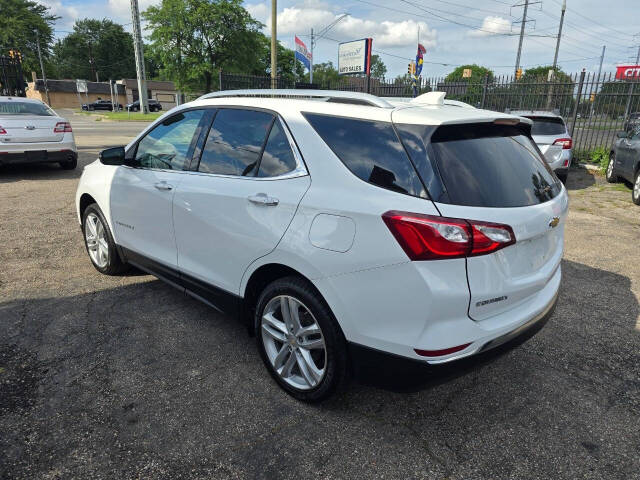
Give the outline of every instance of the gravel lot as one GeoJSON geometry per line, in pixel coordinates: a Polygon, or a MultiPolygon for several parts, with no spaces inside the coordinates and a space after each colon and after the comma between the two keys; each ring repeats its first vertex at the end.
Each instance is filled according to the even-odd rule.
{"type": "Polygon", "coordinates": [[[310,406],[296,402],[278,388],[261,364],[253,340],[239,324],[147,275],[99,276],[87,259],[74,210],[74,193],[82,166],[93,160],[101,148],[127,143],[144,125],[101,122],[71,116],[80,150],[80,167],[71,173],[51,166],[0,169],[0,479],[275,478],[586,479],[640,479],[640,266],[638,254],[640,208],[631,205],[629,188],[609,185],[581,170],[571,170],[569,186],[572,204],[568,223],[561,295],[555,314],[539,334],[521,346],[449,369],[446,376],[417,378],[413,384],[366,379],[324,405],[310,406]]]}

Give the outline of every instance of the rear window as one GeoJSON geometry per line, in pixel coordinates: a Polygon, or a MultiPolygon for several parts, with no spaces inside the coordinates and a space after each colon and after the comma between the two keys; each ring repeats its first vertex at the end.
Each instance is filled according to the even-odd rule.
{"type": "Polygon", "coordinates": [[[531,133],[533,135],[562,135],[566,133],[566,128],[564,122],[561,118],[547,117],[540,117],[528,116],[533,122],[531,133]]]}
{"type": "Polygon", "coordinates": [[[308,113],[303,113],[306,119],[325,142],[350,171],[363,180],[374,185],[401,193],[424,198],[428,198],[426,191],[421,181],[397,136],[391,123],[340,117],[308,113]]]}
{"type": "Polygon", "coordinates": [[[55,112],[44,104],[31,102],[9,101],[7,102],[0,102],[0,115],[4,116],[13,115],[25,115],[48,116],[55,116],[55,112]]]}
{"type": "Polygon", "coordinates": [[[430,158],[434,162],[448,196],[448,203],[471,206],[486,207],[519,207],[543,203],[557,196],[561,190],[561,185],[544,160],[536,145],[523,130],[515,126],[487,124],[464,124],[438,127],[431,137],[427,151],[430,158]]]}

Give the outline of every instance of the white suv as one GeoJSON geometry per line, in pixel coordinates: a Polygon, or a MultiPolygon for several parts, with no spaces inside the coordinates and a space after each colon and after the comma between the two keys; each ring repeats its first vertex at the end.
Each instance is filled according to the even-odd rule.
{"type": "Polygon", "coordinates": [[[214,93],[168,111],[126,147],[110,148],[84,170],[75,198],[89,258],[100,273],[115,274],[132,264],[222,311],[238,314],[256,334],[258,348],[269,371],[281,387],[299,399],[313,402],[327,397],[346,380],[348,369],[364,355],[382,353],[427,364],[444,363],[481,352],[541,326],[554,308],[560,283],[564,225],[568,206],[567,192],[551,171],[531,138],[529,120],[498,113],[443,104],[444,93],[433,92],[397,107],[375,96],[342,92],[270,90],[214,93]]]}

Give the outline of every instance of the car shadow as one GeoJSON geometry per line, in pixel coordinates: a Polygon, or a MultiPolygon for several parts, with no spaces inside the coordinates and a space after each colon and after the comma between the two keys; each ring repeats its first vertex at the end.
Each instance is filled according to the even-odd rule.
{"type": "MultiPolygon", "coordinates": [[[[584,455],[597,450],[603,459],[619,453],[620,439],[631,433],[619,431],[620,425],[637,426],[640,384],[638,305],[629,277],[564,260],[562,285],[556,311],[538,334],[516,348],[513,344],[476,358],[447,365],[439,372],[425,372],[413,378],[402,372],[379,371],[377,380],[359,381],[323,404],[312,406],[297,402],[280,390],[267,373],[244,326],[151,277],[101,280],[107,287],[73,295],[16,299],[0,303],[0,421],[6,434],[0,445],[8,445],[0,459],[0,469],[10,476],[39,478],[73,458],[92,458],[92,468],[105,472],[113,458],[120,459],[120,477],[133,477],[139,466],[132,458],[174,458],[178,448],[183,467],[232,462],[248,477],[275,478],[287,454],[277,445],[301,445],[312,440],[322,447],[327,465],[344,453],[344,447],[365,456],[374,448],[399,460],[418,456],[446,473],[465,465],[482,478],[498,478],[490,473],[499,464],[502,472],[518,471],[521,478],[551,478],[560,460],[576,458],[575,468],[596,468],[602,478],[612,478],[599,469],[620,467],[584,455]],[[264,454],[275,460],[274,466],[257,460],[264,454]]],[[[305,476],[296,462],[289,466],[297,479],[305,476]]],[[[346,461],[339,471],[355,473],[355,466],[346,461]]]]}
{"type": "Polygon", "coordinates": [[[82,173],[82,169],[88,164],[93,162],[98,157],[98,153],[102,150],[100,147],[78,147],[78,164],[76,168],[72,170],[65,170],[60,167],[58,163],[15,164],[4,165],[0,165],[0,183],[10,183],[25,180],[35,181],[44,180],[71,179],[80,177],[82,173]]]}
{"type": "Polygon", "coordinates": [[[565,186],[569,191],[580,190],[588,188],[596,184],[596,181],[593,174],[585,168],[581,167],[572,167],[569,171],[567,179],[565,186]]]}

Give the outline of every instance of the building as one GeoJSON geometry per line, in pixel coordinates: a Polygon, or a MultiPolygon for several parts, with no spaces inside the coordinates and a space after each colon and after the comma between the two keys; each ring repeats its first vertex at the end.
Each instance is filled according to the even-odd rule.
{"type": "MultiPolygon", "coordinates": [[[[87,93],[77,93],[76,80],[47,80],[48,89],[52,108],[81,108],[82,103],[90,103],[101,98],[111,100],[110,86],[108,82],[87,82],[87,93]]],[[[176,98],[178,94],[173,82],[163,81],[147,81],[148,97],[159,101],[165,111],[176,106],[176,98]]],[[[116,90],[118,97],[117,101],[124,106],[138,99],[137,79],[125,79],[116,81],[116,90]]],[[[37,78],[34,82],[28,82],[27,97],[40,100],[46,103],[47,99],[43,80],[37,78]]]]}

